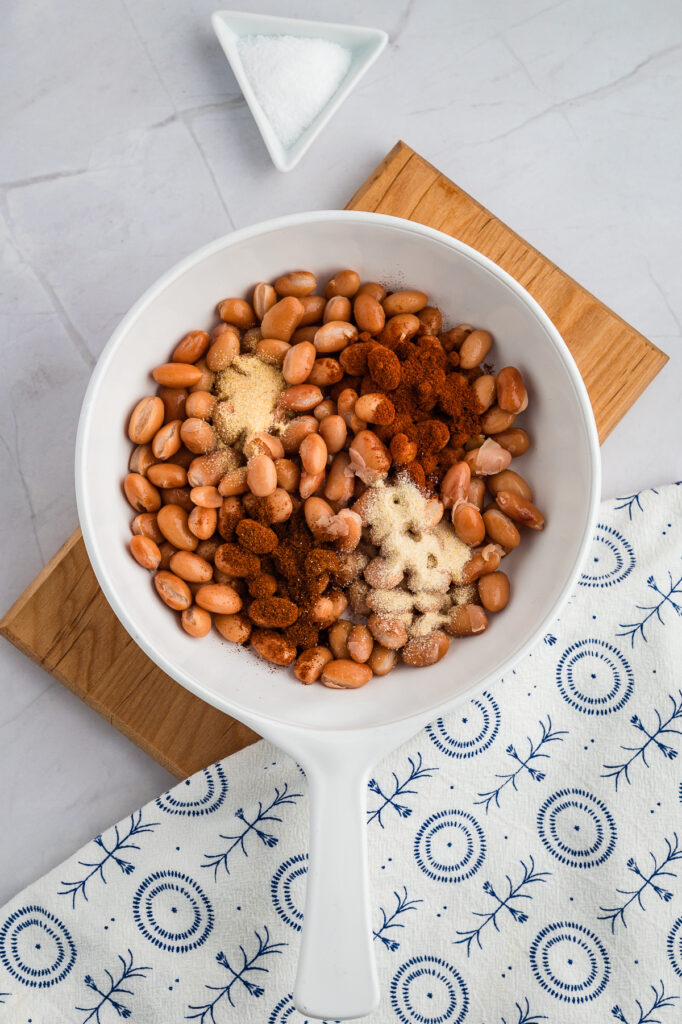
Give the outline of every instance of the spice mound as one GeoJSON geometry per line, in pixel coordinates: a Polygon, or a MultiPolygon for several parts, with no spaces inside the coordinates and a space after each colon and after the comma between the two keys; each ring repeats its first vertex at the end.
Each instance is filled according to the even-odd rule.
{"type": "Polygon", "coordinates": [[[526,384],[518,367],[506,366],[495,373],[486,361],[494,344],[490,332],[465,323],[444,329],[442,313],[421,289],[392,292],[343,268],[320,288],[314,272],[294,269],[272,282],[258,282],[248,298],[227,297],[216,305],[219,321],[210,332],[195,329],[177,342],[169,360],[152,371],[157,390],[138,401],[130,416],[127,433],[134,445],[123,490],[134,512],[130,550],[137,563],[154,573],[155,590],[189,635],[200,639],[215,630],[225,641],[246,646],[271,665],[290,666],[299,682],[355,690],[400,664],[421,668],[440,662],[452,644],[486,631],[490,615],[502,612],[510,598],[510,577],[500,567],[528,532],[545,527],[529,483],[510,465],[527,451],[531,438],[516,421],[529,405],[526,384]]]}
{"type": "Polygon", "coordinates": [[[269,431],[274,425],[277,399],[286,385],[279,368],[262,361],[254,354],[239,354],[233,360],[231,365],[217,374],[214,386],[214,392],[218,400],[213,417],[214,426],[220,440],[229,445],[239,441],[246,435],[269,431]]]}
{"type": "Polygon", "coordinates": [[[366,602],[375,613],[385,616],[393,616],[405,627],[408,636],[424,636],[447,623],[449,610],[455,601],[449,590],[460,582],[461,573],[470,556],[470,549],[457,536],[450,522],[443,519],[443,504],[435,498],[428,498],[404,474],[393,484],[387,485],[382,482],[369,488],[359,500],[363,524],[368,528],[369,539],[376,549],[374,560],[365,577],[378,583],[367,591],[366,602]]]}

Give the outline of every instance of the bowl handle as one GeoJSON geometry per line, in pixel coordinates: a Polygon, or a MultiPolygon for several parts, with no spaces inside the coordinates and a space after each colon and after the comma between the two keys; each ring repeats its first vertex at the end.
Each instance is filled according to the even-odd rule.
{"type": "Polygon", "coordinates": [[[362,769],[349,758],[334,757],[331,749],[326,764],[309,773],[310,829],[310,851],[302,942],[293,1001],[300,1014],[330,1020],[358,1018],[371,1013],[379,1004],[379,988],[374,955],[368,896],[368,870],[366,828],[366,789],[369,769],[362,769]]]}

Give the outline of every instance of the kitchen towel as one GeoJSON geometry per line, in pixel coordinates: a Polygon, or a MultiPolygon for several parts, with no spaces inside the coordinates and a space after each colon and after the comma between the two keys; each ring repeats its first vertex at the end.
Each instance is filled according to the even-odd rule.
{"type": "MultiPolygon", "coordinates": [[[[682,1021],[682,787],[678,760],[682,745],[682,491],[679,483],[604,503],[581,582],[561,616],[516,670],[429,726],[377,767],[368,787],[367,823],[372,884],[371,914],[383,999],[370,1024],[650,1024],[682,1021]]],[[[267,743],[261,742],[197,774],[107,831],[0,910],[0,1019],[17,1024],[112,1024],[120,1020],[151,1024],[303,1024],[292,1000],[307,867],[306,779],[296,764],[267,743]]]]}

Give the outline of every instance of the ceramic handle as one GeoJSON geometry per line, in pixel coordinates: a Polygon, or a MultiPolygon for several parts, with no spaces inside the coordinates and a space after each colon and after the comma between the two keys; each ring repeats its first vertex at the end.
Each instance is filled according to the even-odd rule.
{"type": "Polygon", "coordinates": [[[348,762],[329,758],[336,762],[310,773],[309,780],[310,819],[310,850],[302,941],[294,997],[295,1007],[304,1015],[332,1020],[363,1017],[377,1008],[379,1001],[379,989],[373,948],[368,896],[368,875],[366,829],[366,793],[367,773],[356,772],[349,777],[348,762]]]}

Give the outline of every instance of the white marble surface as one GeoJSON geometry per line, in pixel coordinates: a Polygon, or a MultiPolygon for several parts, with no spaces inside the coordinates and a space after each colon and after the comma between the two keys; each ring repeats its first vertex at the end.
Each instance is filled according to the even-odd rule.
{"type": "MultiPolygon", "coordinates": [[[[672,360],[603,447],[605,495],[622,494],[682,476],[678,439],[682,432],[680,227],[682,28],[677,0],[459,0],[380,0],[370,3],[348,0],[344,10],[329,2],[262,0],[256,9],[266,12],[374,24],[390,33],[390,45],[293,173],[284,176],[274,169],[208,23],[215,0],[39,0],[9,6],[4,15],[0,83],[3,111],[0,153],[2,244],[3,399],[0,405],[0,475],[3,480],[1,606],[4,611],[76,526],[72,462],[78,410],[90,371],[111,330],[142,290],[182,255],[228,230],[288,211],[340,206],[400,136],[668,352],[672,360]]],[[[171,777],[16,650],[0,641],[0,773],[4,801],[0,837],[0,904],[103,828],[166,787],[171,777]]]]}

